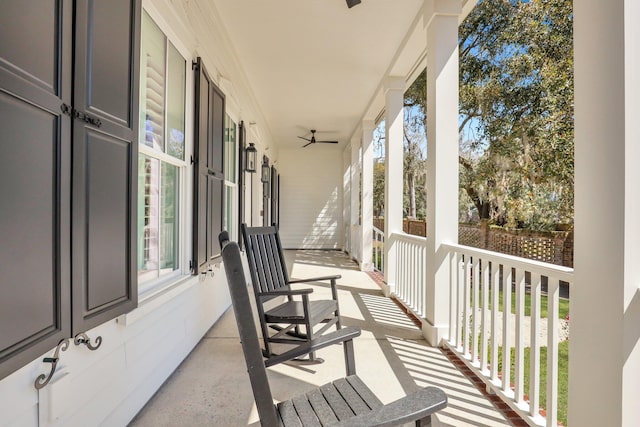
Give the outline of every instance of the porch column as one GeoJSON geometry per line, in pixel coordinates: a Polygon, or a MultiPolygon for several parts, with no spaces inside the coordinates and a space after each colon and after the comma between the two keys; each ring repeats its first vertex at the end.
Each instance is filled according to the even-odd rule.
{"type": "Polygon", "coordinates": [[[386,285],[385,294],[394,293],[396,277],[396,249],[391,239],[391,234],[402,232],[403,196],[403,114],[404,92],[406,85],[404,78],[398,77],[387,77],[384,83],[385,93],[385,180],[385,212],[384,217],[385,231],[385,244],[384,273],[386,285]]]}
{"type": "Polygon", "coordinates": [[[361,161],[362,187],[361,203],[362,215],[362,229],[360,268],[363,271],[373,271],[372,256],[373,222],[373,134],[375,127],[375,122],[372,120],[364,120],[362,123],[362,157],[361,161]]]}
{"type": "Polygon", "coordinates": [[[351,233],[351,247],[350,254],[352,258],[360,262],[361,258],[361,254],[359,253],[360,243],[359,231],[360,219],[360,184],[359,163],[360,137],[352,137],[351,142],[350,169],[351,171],[351,192],[350,196],[351,212],[351,220],[350,225],[351,233]]]}
{"type": "Polygon", "coordinates": [[[350,253],[352,252],[351,243],[351,164],[351,157],[350,146],[347,146],[343,152],[343,208],[344,240],[344,250],[350,253]]]}
{"type": "Polygon", "coordinates": [[[640,38],[640,6],[636,0],[583,0],[574,2],[575,96],[575,242],[574,257],[575,285],[571,288],[570,311],[571,332],[569,358],[569,424],[575,426],[584,425],[639,426],[640,422],[640,271],[637,264],[640,257],[640,169],[637,164],[640,154],[640,130],[638,126],[640,90],[640,47],[637,42],[640,38]]]}
{"type": "Polygon", "coordinates": [[[423,333],[428,342],[433,345],[439,345],[443,339],[448,337],[449,325],[449,299],[451,271],[448,254],[440,248],[443,243],[458,243],[458,237],[458,26],[458,21],[462,2],[458,0],[425,0],[425,21],[427,31],[427,230],[426,322],[423,323],[423,333]]]}

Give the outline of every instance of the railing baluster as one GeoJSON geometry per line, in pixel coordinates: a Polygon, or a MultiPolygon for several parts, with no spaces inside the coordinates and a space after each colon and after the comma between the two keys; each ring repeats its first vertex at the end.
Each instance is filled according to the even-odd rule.
{"type": "Polygon", "coordinates": [[[492,306],[491,313],[491,366],[490,370],[492,383],[496,384],[498,379],[498,373],[499,343],[497,331],[499,304],[499,275],[500,269],[497,263],[492,261],[490,265],[492,306]]]}
{"type": "Polygon", "coordinates": [[[489,264],[487,260],[481,260],[482,278],[481,286],[482,292],[482,303],[481,308],[482,312],[481,323],[481,348],[480,369],[484,371],[488,370],[488,357],[489,321],[489,264]]]}
{"type": "Polygon", "coordinates": [[[530,413],[531,417],[539,415],[540,401],[540,336],[541,278],[540,274],[531,273],[531,302],[530,329],[531,333],[530,350],[530,366],[529,387],[530,413]]]}
{"type": "Polygon", "coordinates": [[[472,334],[472,348],[473,352],[472,356],[474,365],[479,363],[479,321],[478,317],[479,311],[479,291],[480,285],[479,281],[480,275],[480,260],[478,256],[474,256],[472,259],[473,267],[473,300],[472,317],[473,321],[472,334]]]}
{"type": "Polygon", "coordinates": [[[463,337],[463,355],[468,358],[470,358],[469,348],[471,336],[470,328],[471,292],[471,265],[469,255],[464,256],[464,309],[463,326],[464,330],[463,337]]]}
{"type": "Polygon", "coordinates": [[[515,332],[516,336],[515,351],[515,401],[519,404],[523,403],[524,395],[524,347],[525,297],[525,271],[517,268],[516,273],[516,323],[515,332]]]}
{"type": "Polygon", "coordinates": [[[450,276],[449,302],[450,306],[449,311],[449,340],[456,348],[458,344],[458,339],[457,331],[458,327],[457,314],[458,313],[457,308],[458,272],[458,267],[456,263],[457,257],[456,252],[449,252],[448,256],[450,276]]]}
{"type": "Polygon", "coordinates": [[[506,393],[511,393],[511,344],[510,340],[512,327],[511,316],[511,309],[513,274],[512,266],[507,265],[502,265],[502,272],[503,278],[502,282],[503,296],[503,333],[502,376],[503,385],[502,390],[506,393]]]}
{"type": "Polygon", "coordinates": [[[548,276],[548,321],[547,352],[547,370],[546,415],[547,427],[557,427],[558,405],[558,367],[559,361],[558,352],[559,348],[558,341],[558,334],[560,326],[559,317],[559,280],[548,276]]]}
{"type": "Polygon", "coordinates": [[[457,297],[457,308],[456,313],[457,325],[457,333],[456,337],[457,343],[457,348],[462,350],[464,346],[464,339],[463,335],[464,327],[464,316],[463,318],[465,299],[464,300],[465,290],[465,277],[463,256],[461,252],[456,253],[457,273],[457,287],[456,291],[457,297]]]}

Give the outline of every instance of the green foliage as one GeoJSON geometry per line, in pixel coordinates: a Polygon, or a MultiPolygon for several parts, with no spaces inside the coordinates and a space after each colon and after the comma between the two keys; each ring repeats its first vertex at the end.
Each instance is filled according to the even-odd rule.
{"type": "Polygon", "coordinates": [[[385,170],[384,163],[379,161],[374,162],[373,174],[374,172],[373,185],[373,212],[374,216],[381,216],[384,210],[384,206],[385,202],[384,198],[385,184],[385,170]]]}
{"type": "MultiPolygon", "coordinates": [[[[481,0],[461,25],[459,31],[460,77],[459,105],[460,155],[460,220],[488,219],[499,225],[550,231],[557,223],[573,224],[574,131],[573,126],[573,23],[572,0],[481,0]]],[[[404,161],[404,215],[424,219],[426,208],[426,69],[405,92],[404,161]]],[[[381,212],[384,201],[384,165],[375,172],[374,209],[381,212]]],[[[378,131],[376,141],[378,149],[384,144],[384,135],[378,131]]]]}
{"type": "Polygon", "coordinates": [[[556,223],[573,221],[573,69],[572,0],[486,0],[480,2],[459,28],[460,64],[460,129],[461,133],[460,186],[475,207],[480,218],[490,219],[501,225],[534,229],[550,229],[556,223]]]}

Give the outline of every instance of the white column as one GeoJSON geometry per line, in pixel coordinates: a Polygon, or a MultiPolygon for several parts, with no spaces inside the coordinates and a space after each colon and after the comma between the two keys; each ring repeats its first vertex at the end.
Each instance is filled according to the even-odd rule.
{"type": "Polygon", "coordinates": [[[361,256],[359,252],[360,246],[359,226],[360,224],[360,180],[359,161],[360,139],[359,137],[353,137],[351,140],[351,153],[350,157],[351,173],[351,228],[351,249],[350,251],[351,257],[359,262],[361,256]]]}
{"type": "Polygon", "coordinates": [[[640,271],[638,267],[640,256],[640,169],[637,164],[640,157],[640,131],[638,127],[640,88],[640,29],[640,7],[637,0],[582,0],[574,2],[575,84],[575,244],[574,255],[575,283],[571,288],[570,311],[571,332],[569,358],[569,424],[574,426],[585,425],[640,426],[640,271]]]}
{"type": "Polygon", "coordinates": [[[441,243],[457,243],[458,239],[458,68],[458,17],[461,12],[461,0],[426,0],[425,5],[425,23],[427,31],[427,229],[426,321],[423,325],[423,333],[428,342],[433,345],[439,345],[443,339],[448,337],[449,325],[449,299],[451,271],[447,254],[441,250],[441,243]]]}
{"type": "Polygon", "coordinates": [[[394,233],[402,232],[403,208],[403,116],[404,91],[406,86],[405,78],[397,77],[389,77],[384,81],[385,91],[385,122],[386,126],[385,135],[385,209],[384,219],[385,229],[385,241],[384,274],[387,287],[385,294],[394,292],[396,276],[396,249],[390,237],[394,233]]]}
{"type": "Polygon", "coordinates": [[[372,257],[373,221],[373,134],[375,127],[375,122],[372,120],[364,120],[362,123],[362,157],[361,161],[362,181],[362,196],[361,194],[362,222],[361,226],[362,230],[361,249],[361,260],[360,267],[362,271],[373,271],[372,257]]]}
{"type": "Polygon", "coordinates": [[[351,170],[351,155],[350,148],[348,145],[343,152],[343,222],[345,230],[344,233],[345,239],[344,250],[351,254],[352,249],[351,246],[351,170]]]}

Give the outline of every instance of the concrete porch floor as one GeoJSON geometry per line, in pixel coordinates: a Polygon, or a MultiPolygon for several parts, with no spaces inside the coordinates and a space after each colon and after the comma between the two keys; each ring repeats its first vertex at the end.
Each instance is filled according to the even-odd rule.
{"type": "MultiPolygon", "coordinates": [[[[356,265],[346,254],[335,251],[286,251],[292,278],[300,278],[341,274],[342,278],[338,281],[340,308],[344,324],[360,327],[363,334],[354,341],[356,366],[359,375],[385,404],[426,385],[434,385],[442,388],[448,395],[450,405],[436,416],[433,426],[507,426],[514,425],[438,348],[431,348],[422,337],[421,332],[393,301],[384,297],[379,287],[369,275],[358,270],[356,265]]],[[[229,309],[207,333],[199,344],[131,423],[131,427],[185,426],[243,426],[259,424],[233,313],[229,309]]],[[[268,369],[274,400],[284,400],[345,375],[343,353],[340,345],[317,352],[326,362],[315,365],[279,365],[268,369]]],[[[314,284],[314,298],[331,298],[328,285],[314,284]]]]}

